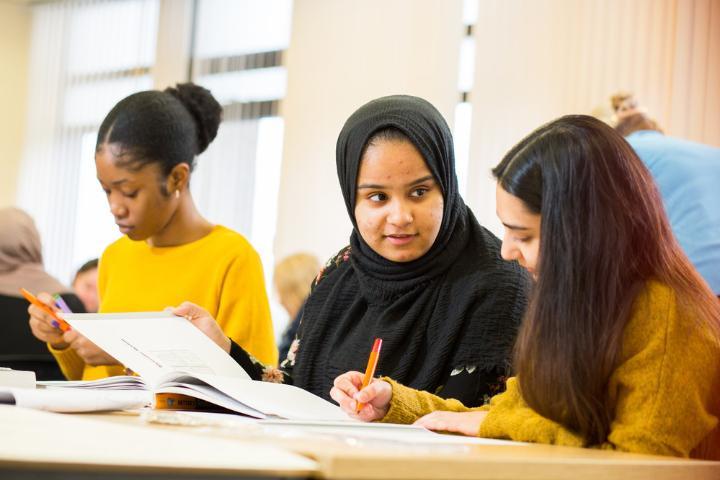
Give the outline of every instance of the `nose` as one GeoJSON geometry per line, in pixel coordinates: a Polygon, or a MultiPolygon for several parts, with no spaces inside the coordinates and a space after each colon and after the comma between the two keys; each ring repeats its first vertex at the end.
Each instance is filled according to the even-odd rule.
{"type": "Polygon", "coordinates": [[[519,260],[521,256],[518,248],[517,248],[512,240],[508,238],[510,236],[506,232],[502,240],[501,251],[501,256],[505,261],[519,260]]]}
{"type": "Polygon", "coordinates": [[[387,219],[388,223],[397,226],[405,226],[411,224],[413,221],[413,216],[411,208],[406,202],[398,199],[390,203],[390,210],[387,219]]]}
{"type": "Polygon", "coordinates": [[[113,216],[117,219],[121,219],[127,216],[128,210],[122,203],[116,199],[114,199],[112,194],[108,200],[111,212],[113,216]]]}

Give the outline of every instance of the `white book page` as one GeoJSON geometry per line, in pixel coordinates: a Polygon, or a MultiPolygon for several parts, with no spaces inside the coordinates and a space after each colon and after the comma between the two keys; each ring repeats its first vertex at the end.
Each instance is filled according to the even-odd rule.
{"type": "Polygon", "coordinates": [[[30,389],[12,388],[10,389],[0,389],[0,403],[13,403],[19,407],[65,413],[82,412],[105,411],[142,408],[151,404],[153,396],[150,392],[142,390],[96,390],[69,388],[57,389],[30,389]]]}
{"type": "Polygon", "coordinates": [[[249,379],[247,373],[223,350],[185,318],[175,316],[168,312],[147,312],[142,313],[84,314],[60,314],[70,325],[124,365],[142,376],[151,385],[155,385],[164,372],[179,371],[195,374],[202,373],[249,379]]]}
{"type": "Polygon", "coordinates": [[[294,386],[207,374],[192,375],[251,408],[259,411],[268,416],[276,416],[287,419],[302,420],[352,421],[339,407],[309,392],[294,386]]]}
{"type": "Polygon", "coordinates": [[[146,390],[148,388],[143,378],[135,376],[113,376],[100,379],[84,381],[83,380],[73,381],[38,381],[36,386],[47,388],[70,388],[93,389],[139,390],[146,390]]]}

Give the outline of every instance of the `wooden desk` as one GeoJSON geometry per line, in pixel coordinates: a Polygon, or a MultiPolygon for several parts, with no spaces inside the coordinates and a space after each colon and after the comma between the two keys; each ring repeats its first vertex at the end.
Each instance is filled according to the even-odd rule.
{"type": "Polygon", "coordinates": [[[191,432],[173,431],[139,424],[137,416],[128,418],[126,423],[87,418],[80,415],[63,415],[0,405],[0,478],[36,479],[41,478],[128,478],[160,479],[169,478],[197,479],[231,475],[247,478],[307,478],[317,475],[317,464],[308,458],[268,443],[259,445],[235,439],[200,437],[191,432]]]}
{"type": "MultiPolygon", "coordinates": [[[[173,463],[174,473],[187,472],[197,475],[277,476],[367,480],[392,478],[398,480],[439,479],[550,480],[576,479],[679,480],[720,480],[720,462],[709,462],[542,445],[481,445],[455,444],[450,445],[387,443],[379,445],[363,440],[348,439],[344,441],[313,435],[281,438],[229,429],[205,427],[184,427],[146,424],[136,415],[124,414],[60,415],[68,427],[90,422],[97,428],[110,430],[116,427],[131,429],[135,438],[144,443],[153,435],[181,436],[186,447],[181,458],[191,465],[173,463]],[[276,462],[264,470],[260,461],[268,455],[275,456],[276,462]],[[254,457],[258,462],[252,469],[247,457],[254,457]]],[[[0,438],[8,439],[5,425],[5,412],[0,409],[0,438]]],[[[6,449],[0,446],[0,476],[10,460],[3,453],[6,449]]],[[[88,452],[75,456],[74,461],[87,463],[88,452]]],[[[132,473],[146,471],[141,464],[132,473]]],[[[63,437],[71,440],[78,435],[74,434],[63,437]]],[[[133,457],[125,451],[124,460],[133,457]]]]}

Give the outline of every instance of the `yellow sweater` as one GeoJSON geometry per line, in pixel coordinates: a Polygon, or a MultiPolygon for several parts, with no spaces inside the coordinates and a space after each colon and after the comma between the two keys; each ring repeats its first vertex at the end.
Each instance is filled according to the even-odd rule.
{"type": "MultiPolygon", "coordinates": [[[[215,226],[210,234],[194,242],[174,247],[152,247],[143,241],[133,241],[125,236],[107,247],[100,260],[98,285],[100,300],[99,311],[105,313],[115,312],[156,311],[188,301],[198,304],[210,312],[228,336],[258,359],[270,365],[278,361],[261,262],[258,254],[243,236],[222,226],[215,226]]],[[[67,379],[94,379],[123,374],[124,368],[120,366],[89,366],[70,348],[60,351],[50,348],[67,379]]]]}
{"type": "MultiPolygon", "coordinates": [[[[603,445],[593,447],[651,454],[720,459],[720,343],[707,331],[695,327],[695,319],[678,310],[673,293],[669,288],[652,281],[635,302],[632,316],[625,329],[619,363],[609,382],[609,395],[615,406],[615,414],[607,440],[603,445]]],[[[453,399],[445,400],[426,392],[410,389],[391,380],[393,395],[389,411],[382,422],[411,423],[422,416],[436,410],[462,412],[483,409],[489,413],[481,425],[478,435],[484,437],[581,447],[590,445],[580,436],[557,423],[539,415],[524,403],[516,378],[509,378],[505,392],[492,398],[489,405],[472,409],[453,399]]]]}

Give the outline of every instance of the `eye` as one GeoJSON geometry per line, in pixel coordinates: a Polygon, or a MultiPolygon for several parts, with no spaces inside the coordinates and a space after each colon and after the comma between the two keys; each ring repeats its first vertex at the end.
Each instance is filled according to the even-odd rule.
{"type": "Polygon", "coordinates": [[[138,192],[138,190],[136,190],[132,192],[123,192],[123,196],[127,198],[134,198],[137,196],[138,192]]]}
{"type": "Polygon", "coordinates": [[[421,197],[425,195],[429,190],[428,188],[422,187],[421,188],[417,188],[412,191],[410,195],[413,197],[421,197]]]}
{"type": "Polygon", "coordinates": [[[380,193],[375,193],[369,196],[368,195],[368,199],[374,202],[381,202],[387,200],[387,196],[385,193],[379,192],[380,193]]]}
{"type": "Polygon", "coordinates": [[[520,242],[521,243],[526,243],[533,239],[529,236],[527,237],[516,237],[516,241],[520,242]]]}

